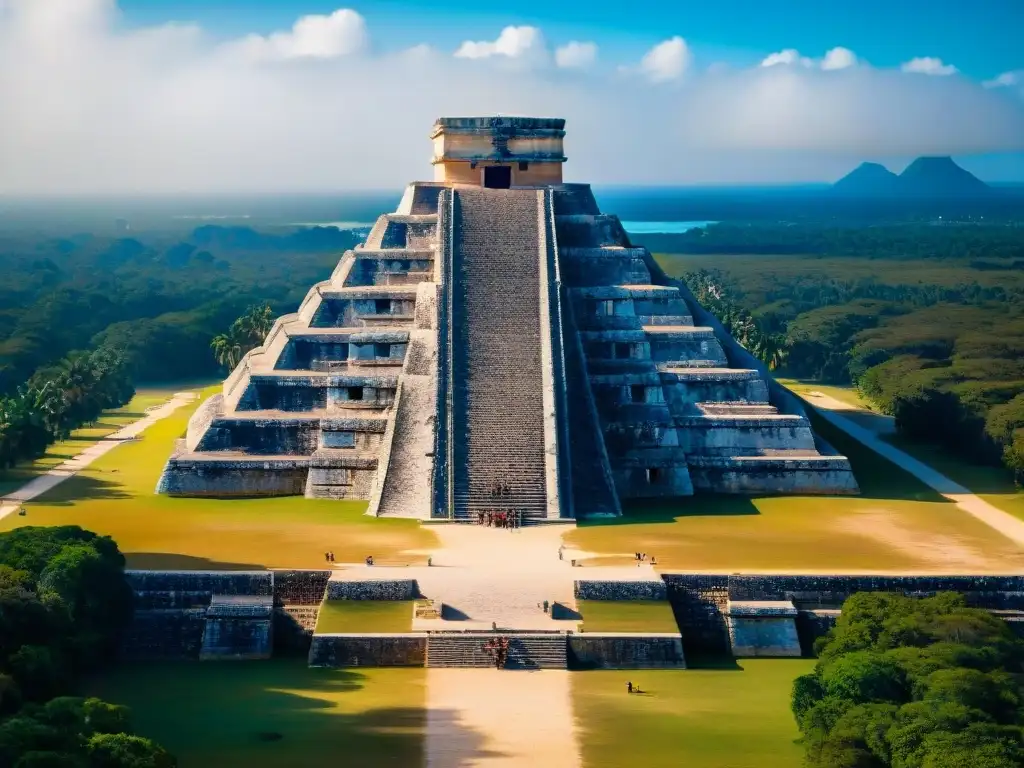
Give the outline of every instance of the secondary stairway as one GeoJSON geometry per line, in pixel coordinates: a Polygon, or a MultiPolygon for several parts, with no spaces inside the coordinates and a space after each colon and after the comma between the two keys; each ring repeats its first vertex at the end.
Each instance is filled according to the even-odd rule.
{"type": "Polygon", "coordinates": [[[561,633],[533,634],[514,634],[471,632],[470,633],[428,634],[426,667],[472,667],[479,668],[494,667],[494,658],[485,648],[489,641],[503,637],[509,639],[509,652],[504,669],[567,669],[567,636],[561,633]]]}
{"type": "Polygon", "coordinates": [[[455,191],[452,260],[452,382],[453,507],[455,519],[474,519],[479,512],[521,510],[526,521],[547,518],[547,496],[545,472],[542,349],[541,284],[543,209],[541,193],[535,190],[459,189],[455,191]],[[494,495],[497,487],[505,489],[501,496],[494,495]]]}

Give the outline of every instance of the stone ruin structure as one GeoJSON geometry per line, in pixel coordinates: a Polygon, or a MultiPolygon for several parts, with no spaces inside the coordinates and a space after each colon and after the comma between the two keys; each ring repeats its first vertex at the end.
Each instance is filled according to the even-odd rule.
{"type": "Polygon", "coordinates": [[[369,500],[370,515],[473,520],[479,513],[514,508],[528,521],[620,514],[623,499],[686,496],[695,492],[833,494],[858,492],[849,462],[815,436],[798,400],[773,382],[764,367],[737,344],[681,283],[666,277],[645,248],[632,245],[617,216],[601,213],[589,185],[562,181],[564,119],[485,117],[439,119],[433,129],[435,181],[409,184],[395,213],[381,215],[363,245],[345,253],[330,278],[312,287],[296,313],[279,318],[262,346],[248,352],[217,393],[199,408],[164,471],[157,491],[180,496],[305,495],[312,498],[369,500]]]}

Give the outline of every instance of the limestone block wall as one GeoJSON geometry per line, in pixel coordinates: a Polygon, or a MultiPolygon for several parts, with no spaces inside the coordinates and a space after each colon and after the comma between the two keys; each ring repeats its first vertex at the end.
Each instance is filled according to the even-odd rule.
{"type": "Polygon", "coordinates": [[[669,633],[645,634],[619,633],[568,634],[568,659],[570,668],[577,669],[682,669],[686,667],[681,635],[669,633]]]}
{"type": "Polygon", "coordinates": [[[585,580],[578,580],[574,582],[574,597],[578,600],[635,601],[664,600],[668,598],[668,590],[665,580],[639,581],[585,580]]]}
{"type": "Polygon", "coordinates": [[[273,582],[273,593],[275,605],[319,605],[325,596],[328,581],[334,571],[330,570],[274,570],[272,574],[273,582]]]}
{"type": "Polygon", "coordinates": [[[164,471],[158,487],[159,492],[174,496],[207,497],[239,497],[302,495],[305,489],[309,463],[309,458],[299,458],[291,462],[274,461],[260,464],[258,460],[222,461],[213,466],[211,462],[198,462],[172,457],[164,471]]]}
{"type": "Polygon", "coordinates": [[[313,636],[308,658],[310,667],[327,667],[332,668],[351,667],[402,666],[420,667],[426,664],[427,633],[410,634],[364,634],[360,635],[332,634],[318,634],[313,636]]]}
{"type": "Polygon", "coordinates": [[[131,660],[186,659],[198,658],[204,634],[206,607],[200,608],[143,610],[136,609],[132,622],[126,630],[121,640],[121,657],[131,660]]]}
{"type": "Polygon", "coordinates": [[[813,460],[778,457],[753,461],[736,458],[713,456],[690,456],[689,461],[689,472],[694,488],[700,490],[742,494],[768,493],[777,494],[817,494],[825,487],[833,494],[856,494],[858,490],[847,460],[840,456],[819,457],[813,460]]]}
{"type": "Polygon", "coordinates": [[[214,597],[207,611],[200,656],[200,660],[248,660],[269,658],[272,652],[273,609],[271,597],[247,596],[218,596],[214,597]]]}
{"type": "Polygon", "coordinates": [[[576,287],[618,285],[627,284],[642,284],[651,279],[639,251],[635,249],[614,250],[609,252],[596,248],[580,248],[567,246],[559,238],[559,251],[562,258],[563,280],[569,285],[576,287]]]}
{"type": "Polygon", "coordinates": [[[196,449],[213,420],[220,416],[224,410],[224,397],[221,392],[213,395],[200,405],[189,420],[186,434],[185,443],[187,450],[192,451],[196,449]]]}
{"type": "Polygon", "coordinates": [[[714,651],[727,651],[731,644],[726,618],[729,601],[791,601],[805,618],[798,621],[800,642],[808,652],[815,638],[828,628],[839,614],[835,612],[849,596],[859,591],[885,591],[920,597],[943,591],[960,592],[971,606],[996,611],[1024,610],[1024,576],[852,576],[685,574],[665,574],[663,578],[687,648],[714,651]]]}
{"type": "Polygon", "coordinates": [[[207,596],[204,604],[209,604],[209,599],[213,594],[226,595],[262,595],[269,596],[273,594],[273,574],[269,571],[180,571],[126,570],[125,575],[136,596],[155,593],[178,594],[199,594],[207,596]]]}
{"type": "Polygon", "coordinates": [[[319,420],[314,418],[281,420],[218,419],[212,423],[194,450],[203,451],[244,451],[249,454],[284,455],[309,455],[318,447],[320,432],[319,420]]]}
{"type": "Polygon", "coordinates": [[[412,600],[419,596],[418,582],[414,579],[405,580],[334,580],[327,582],[326,599],[331,600],[412,600]]]}
{"type": "Polygon", "coordinates": [[[808,421],[774,417],[731,418],[697,417],[681,417],[678,421],[680,446],[685,453],[706,456],[730,456],[757,455],[779,450],[801,449],[810,452],[814,452],[814,440],[808,421]]]}
{"type": "Polygon", "coordinates": [[[802,653],[796,626],[797,610],[790,601],[730,601],[727,605],[727,623],[733,655],[737,657],[798,657],[802,653]]]}

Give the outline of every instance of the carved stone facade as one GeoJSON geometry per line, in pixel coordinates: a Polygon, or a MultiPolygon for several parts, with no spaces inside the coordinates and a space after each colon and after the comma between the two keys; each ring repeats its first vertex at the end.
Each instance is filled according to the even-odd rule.
{"type": "Polygon", "coordinates": [[[432,134],[441,181],[411,183],[395,213],[380,216],[365,244],[344,254],[330,279],[313,287],[296,313],[279,318],[263,345],[246,355],[218,393],[200,407],[161,477],[158,491],[181,496],[289,495],[368,499],[370,515],[470,519],[482,512],[514,509],[528,520],[619,515],[622,499],[679,496],[701,491],[732,493],[857,493],[849,461],[815,437],[798,401],[775,384],[763,366],[738,345],[683,286],[665,276],[646,249],[632,245],[618,218],[601,212],[588,184],[562,184],[564,120],[533,118],[442,118],[432,134]],[[511,169],[497,185],[491,166],[511,169]]]}

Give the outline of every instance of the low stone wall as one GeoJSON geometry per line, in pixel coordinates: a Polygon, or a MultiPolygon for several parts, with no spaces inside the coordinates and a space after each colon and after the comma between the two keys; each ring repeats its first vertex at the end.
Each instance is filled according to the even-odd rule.
{"type": "Polygon", "coordinates": [[[188,497],[244,498],[248,497],[304,495],[310,460],[301,458],[288,462],[275,460],[272,468],[263,468],[262,464],[255,464],[259,457],[244,461],[234,462],[222,460],[204,460],[181,459],[172,457],[168,461],[158,485],[158,492],[173,496],[188,497]]]}
{"type": "Polygon", "coordinates": [[[335,580],[327,582],[326,599],[331,600],[386,600],[397,601],[412,600],[419,596],[418,582],[413,579],[405,580],[357,580],[349,581],[335,580]]]}
{"type": "Polygon", "coordinates": [[[574,584],[574,595],[577,600],[634,601],[666,600],[668,596],[667,586],[663,580],[635,581],[576,580],[574,584]]]}
{"type": "Polygon", "coordinates": [[[122,658],[134,660],[185,659],[198,659],[203,639],[206,608],[182,610],[137,610],[130,625],[122,638],[121,652],[122,658]]]}
{"type": "Polygon", "coordinates": [[[427,635],[423,633],[407,634],[328,634],[314,635],[308,658],[310,667],[370,667],[393,666],[407,667],[426,666],[427,635]]]}
{"type": "Polygon", "coordinates": [[[686,667],[681,635],[669,633],[649,634],[617,633],[587,633],[568,635],[569,667],[577,669],[681,669],[686,667]]]}
{"type": "Polygon", "coordinates": [[[726,618],[733,654],[737,657],[799,657],[802,653],[796,626],[797,610],[790,601],[728,601],[726,618]]]}
{"type": "Polygon", "coordinates": [[[125,572],[126,578],[135,593],[135,610],[184,609],[208,606],[213,594],[224,595],[238,595],[271,596],[273,592],[273,577],[269,571],[152,571],[130,570],[125,572]]]}
{"type": "Polygon", "coordinates": [[[961,592],[971,607],[1000,611],[1024,609],[1024,576],[902,576],[666,574],[663,578],[688,650],[721,652],[730,650],[731,642],[726,617],[728,601],[792,601],[802,616],[797,621],[801,646],[808,653],[815,638],[824,633],[839,615],[817,609],[838,609],[847,598],[857,592],[892,592],[917,597],[927,596],[943,591],[961,592]]]}
{"type": "Polygon", "coordinates": [[[275,605],[318,605],[323,601],[332,570],[274,570],[273,575],[273,593],[275,605]]]}
{"type": "Polygon", "coordinates": [[[273,614],[273,648],[275,655],[280,654],[292,656],[298,655],[307,656],[310,649],[317,618],[319,607],[307,605],[293,605],[275,608],[273,614]]]}

